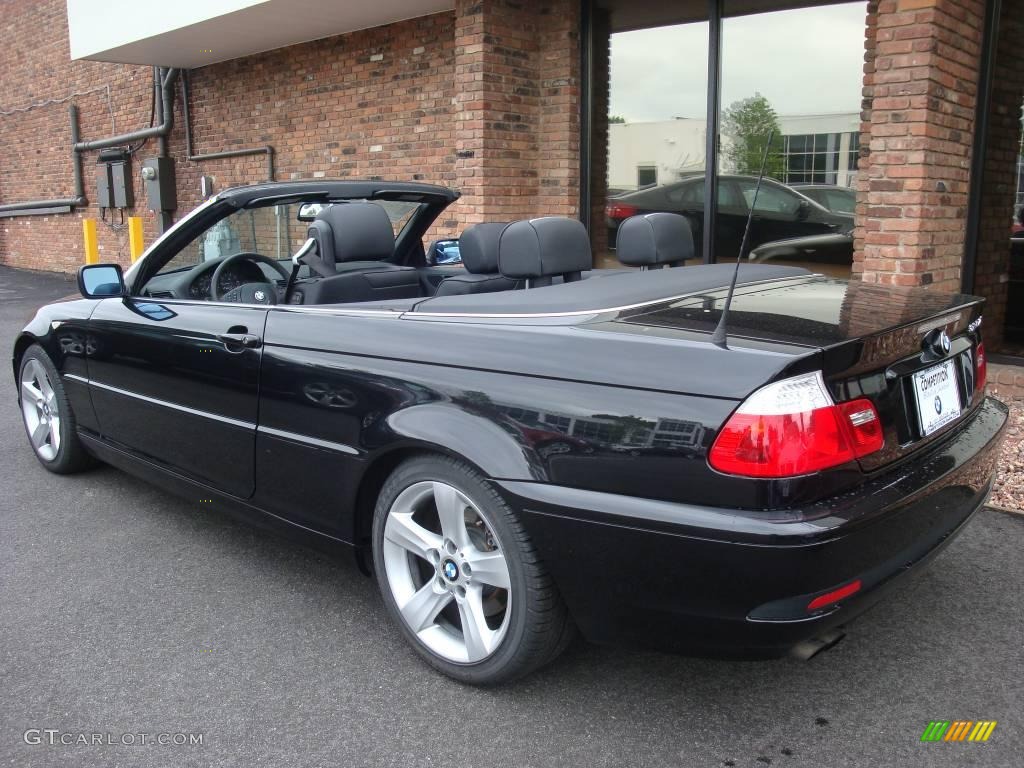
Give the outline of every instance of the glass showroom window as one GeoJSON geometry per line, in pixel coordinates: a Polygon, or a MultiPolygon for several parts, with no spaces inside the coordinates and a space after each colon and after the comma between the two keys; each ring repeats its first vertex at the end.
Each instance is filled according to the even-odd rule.
{"type": "Polygon", "coordinates": [[[591,111],[590,220],[596,267],[621,267],[614,254],[619,223],[638,213],[665,210],[688,215],[699,250],[703,221],[703,197],[687,196],[692,203],[685,211],[681,206],[680,184],[691,178],[702,179],[706,164],[709,30],[707,1],[666,3],[662,0],[595,0],[592,8],[594,29],[592,78],[594,94],[591,111]]]}
{"type": "Polygon", "coordinates": [[[732,261],[740,250],[756,177],[767,149],[766,177],[773,181],[760,191],[743,254],[752,262],[795,265],[841,277],[850,277],[853,253],[851,204],[829,206],[829,192],[848,198],[857,173],[867,2],[820,4],[751,14],[770,5],[743,0],[724,0],[721,42],[721,82],[717,168],[719,192],[716,211],[714,255],[718,261],[732,261]],[[723,204],[722,200],[735,200],[729,189],[739,189],[741,206],[723,204]]]}

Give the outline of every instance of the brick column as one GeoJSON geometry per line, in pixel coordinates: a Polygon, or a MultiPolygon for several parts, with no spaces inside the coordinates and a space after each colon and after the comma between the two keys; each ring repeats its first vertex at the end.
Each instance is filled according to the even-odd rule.
{"type": "Polygon", "coordinates": [[[951,290],[959,290],[963,252],[971,149],[984,7],[982,0],[881,0],[869,3],[864,92],[866,156],[861,158],[854,270],[864,281],[900,285],[934,285],[951,290]]]}
{"type": "Polygon", "coordinates": [[[462,225],[485,221],[504,221],[541,215],[577,215],[579,195],[579,7],[575,0],[524,0],[457,0],[455,11],[455,82],[456,182],[464,196],[452,211],[462,225]]]}
{"type": "Polygon", "coordinates": [[[581,106],[580,73],[580,3],[576,0],[553,0],[536,4],[536,16],[539,27],[538,45],[540,88],[540,117],[537,154],[535,165],[539,180],[538,195],[535,209],[539,214],[578,217],[580,194],[580,110],[581,106]]]}

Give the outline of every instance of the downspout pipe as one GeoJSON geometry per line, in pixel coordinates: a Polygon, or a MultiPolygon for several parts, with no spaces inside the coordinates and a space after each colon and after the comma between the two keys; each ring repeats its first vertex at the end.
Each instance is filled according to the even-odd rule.
{"type": "Polygon", "coordinates": [[[84,189],[81,155],[74,147],[80,142],[79,116],[78,107],[72,103],[69,107],[69,115],[71,128],[72,154],[72,159],[74,179],[74,197],[38,200],[0,205],[0,215],[7,213],[11,215],[17,215],[23,212],[27,214],[41,209],[60,208],[73,208],[87,205],[84,189]]]}
{"type": "Polygon", "coordinates": [[[201,162],[211,160],[264,154],[266,157],[267,181],[274,181],[275,176],[274,159],[275,150],[271,145],[222,151],[202,154],[194,154],[191,128],[189,82],[188,72],[184,71],[182,79],[183,106],[183,115],[185,134],[187,159],[192,162],[201,162]]]}

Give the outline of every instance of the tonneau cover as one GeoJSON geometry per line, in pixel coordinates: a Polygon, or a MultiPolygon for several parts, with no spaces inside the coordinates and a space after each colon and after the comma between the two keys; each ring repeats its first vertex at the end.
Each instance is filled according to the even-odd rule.
{"type": "MultiPolygon", "coordinates": [[[[419,313],[507,315],[596,311],[660,301],[686,295],[719,289],[728,286],[735,265],[726,263],[643,271],[620,271],[602,277],[601,270],[595,270],[588,279],[538,288],[481,294],[457,295],[431,298],[418,302],[412,311],[419,313]]],[[[802,268],[765,265],[741,265],[739,273],[738,284],[805,276],[812,273],[802,268]]]]}

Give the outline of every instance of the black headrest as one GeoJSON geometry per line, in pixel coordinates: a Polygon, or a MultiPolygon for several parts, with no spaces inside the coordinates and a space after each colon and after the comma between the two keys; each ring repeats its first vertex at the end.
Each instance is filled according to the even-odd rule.
{"type": "Polygon", "coordinates": [[[459,247],[463,265],[468,272],[476,274],[490,274],[498,272],[498,245],[501,234],[507,225],[506,223],[482,223],[467,228],[461,235],[459,239],[459,247]]]}
{"type": "MultiPolygon", "coordinates": [[[[319,212],[309,229],[309,236],[316,238],[319,245],[324,245],[324,241],[329,241],[333,250],[333,262],[385,260],[391,258],[394,252],[395,237],[393,227],[386,211],[380,206],[373,203],[338,203],[331,205],[319,212]]],[[[331,264],[331,254],[324,252],[330,248],[321,247],[320,257],[331,264]]]]}
{"type": "Polygon", "coordinates": [[[315,240],[319,257],[329,271],[333,270],[336,262],[334,252],[334,237],[332,228],[326,221],[318,220],[313,220],[307,229],[307,237],[315,240]]]}
{"type": "Polygon", "coordinates": [[[504,276],[519,279],[529,279],[533,285],[550,282],[550,276],[562,275],[566,281],[580,279],[580,272],[592,268],[592,255],[589,237],[585,227],[579,220],[559,217],[546,217],[511,223],[502,231],[499,241],[499,270],[504,276]]]}
{"type": "Polygon", "coordinates": [[[678,214],[660,212],[630,217],[621,223],[618,230],[616,243],[618,259],[624,264],[635,266],[645,266],[680,263],[694,257],[694,244],[690,224],[686,217],[678,214]]]}

